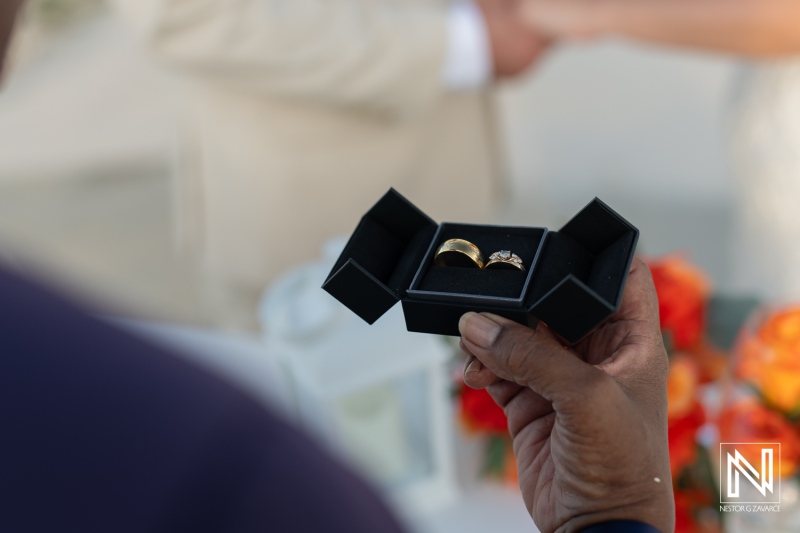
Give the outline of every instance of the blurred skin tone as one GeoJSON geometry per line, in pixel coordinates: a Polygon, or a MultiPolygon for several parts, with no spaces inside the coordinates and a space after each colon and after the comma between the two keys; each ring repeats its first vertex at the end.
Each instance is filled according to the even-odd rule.
{"type": "Polygon", "coordinates": [[[461,348],[468,355],[463,379],[469,387],[486,389],[507,415],[517,461],[520,486],[526,506],[542,533],[579,531],[590,525],[611,520],[638,520],[665,532],[674,531],[674,509],[667,434],[667,390],[668,357],[660,333],[657,295],[648,268],[638,259],[634,262],[620,310],[607,322],[572,349],[565,348],[542,323],[534,330],[493,315],[469,313],[460,320],[461,348]]]}
{"type": "Polygon", "coordinates": [[[525,23],[522,9],[524,5],[523,0],[477,0],[477,5],[481,10],[485,21],[491,49],[495,77],[499,79],[516,76],[528,69],[542,54],[547,49],[549,42],[537,31],[532,30],[531,26],[525,23]]]}
{"type": "Polygon", "coordinates": [[[531,28],[550,38],[583,39],[607,36],[615,36],[656,43],[763,58],[778,57],[800,52],[800,3],[795,0],[524,0],[523,14],[531,28]]]}
{"type": "Polygon", "coordinates": [[[7,51],[17,13],[24,0],[3,0],[0,3],[0,81],[2,78],[3,69],[7,51]]]}

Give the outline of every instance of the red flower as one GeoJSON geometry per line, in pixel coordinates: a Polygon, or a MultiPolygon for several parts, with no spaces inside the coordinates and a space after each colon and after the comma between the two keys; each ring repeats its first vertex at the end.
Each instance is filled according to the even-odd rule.
{"type": "Polygon", "coordinates": [[[668,432],[671,470],[673,479],[677,479],[681,471],[686,467],[694,463],[697,457],[697,449],[696,436],[698,430],[706,421],[705,411],[702,405],[698,400],[699,369],[697,364],[685,355],[677,354],[670,357],[670,365],[667,383],[668,401],[668,432]]]}
{"type": "Polygon", "coordinates": [[[697,457],[697,443],[696,438],[697,432],[705,423],[706,419],[705,410],[699,402],[695,401],[692,407],[685,416],[675,419],[668,419],[668,436],[671,472],[673,479],[677,479],[682,470],[696,461],[697,457]]]}
{"type": "Polygon", "coordinates": [[[468,430],[475,432],[506,435],[508,433],[507,420],[504,412],[494,401],[485,389],[479,391],[463,385],[459,396],[461,407],[461,415],[462,421],[468,430]]]}
{"type": "Polygon", "coordinates": [[[678,256],[669,256],[659,260],[648,261],[659,299],[659,307],[662,330],[671,334],[674,348],[679,350],[695,348],[700,345],[705,329],[707,300],[710,293],[710,284],[702,272],[678,256]]]}
{"type": "Polygon", "coordinates": [[[668,420],[676,420],[687,416],[696,407],[700,375],[699,366],[693,359],[686,355],[679,353],[670,357],[667,385],[668,403],[668,420]]]}
{"type": "Polygon", "coordinates": [[[713,501],[714,497],[707,491],[694,489],[676,489],[674,493],[675,506],[676,510],[676,520],[675,533],[721,533],[720,525],[717,519],[713,515],[698,515],[697,513],[703,509],[709,510],[713,505],[713,501]],[[701,521],[697,519],[701,517],[701,521]]]}
{"type": "Polygon", "coordinates": [[[676,490],[674,496],[675,500],[676,516],[675,533],[696,533],[697,527],[693,514],[693,502],[691,496],[676,490]]]}

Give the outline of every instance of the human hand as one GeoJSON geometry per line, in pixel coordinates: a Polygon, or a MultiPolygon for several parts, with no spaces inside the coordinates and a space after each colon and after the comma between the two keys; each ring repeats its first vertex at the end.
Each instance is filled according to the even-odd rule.
{"type": "Polygon", "coordinates": [[[658,301],[648,266],[637,259],[632,267],[620,310],[608,321],[572,349],[565,348],[542,323],[534,330],[494,315],[469,313],[460,320],[461,348],[468,356],[463,381],[472,388],[487,388],[494,401],[504,409],[514,443],[520,486],[525,504],[541,532],[571,532],[609,520],[639,520],[668,533],[674,530],[674,509],[667,436],[667,402],[666,385],[668,361],[659,326],[658,301]]]}
{"type": "Polygon", "coordinates": [[[477,4],[481,11],[485,22],[490,44],[495,78],[502,78],[515,76],[527,70],[545,51],[549,45],[549,41],[532,29],[531,24],[525,22],[522,17],[522,0],[477,0],[477,4]]]}
{"type": "Polygon", "coordinates": [[[532,30],[550,38],[567,39],[586,39],[596,37],[611,30],[614,18],[613,3],[609,0],[523,0],[520,9],[522,17],[532,30]]]}

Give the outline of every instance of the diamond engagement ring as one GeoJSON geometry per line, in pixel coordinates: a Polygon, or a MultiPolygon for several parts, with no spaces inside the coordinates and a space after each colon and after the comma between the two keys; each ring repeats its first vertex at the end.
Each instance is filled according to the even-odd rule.
{"type": "Polygon", "coordinates": [[[516,269],[524,272],[525,268],[522,259],[518,256],[506,250],[493,253],[490,257],[484,268],[489,269],[516,269]]]}
{"type": "Polygon", "coordinates": [[[444,242],[437,250],[434,259],[435,265],[440,266],[475,268],[484,268],[484,258],[479,248],[471,242],[461,239],[451,239],[444,242]]]}

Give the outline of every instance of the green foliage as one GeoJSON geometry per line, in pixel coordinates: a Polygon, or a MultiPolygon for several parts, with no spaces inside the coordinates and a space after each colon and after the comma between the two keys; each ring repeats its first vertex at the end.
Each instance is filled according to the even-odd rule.
{"type": "Polygon", "coordinates": [[[27,6],[25,16],[27,21],[47,27],[60,27],[92,12],[105,4],[105,0],[30,0],[27,6]]]}
{"type": "Polygon", "coordinates": [[[486,444],[487,451],[482,473],[483,475],[493,477],[499,477],[503,474],[506,451],[507,451],[509,436],[490,436],[486,444]]]}

